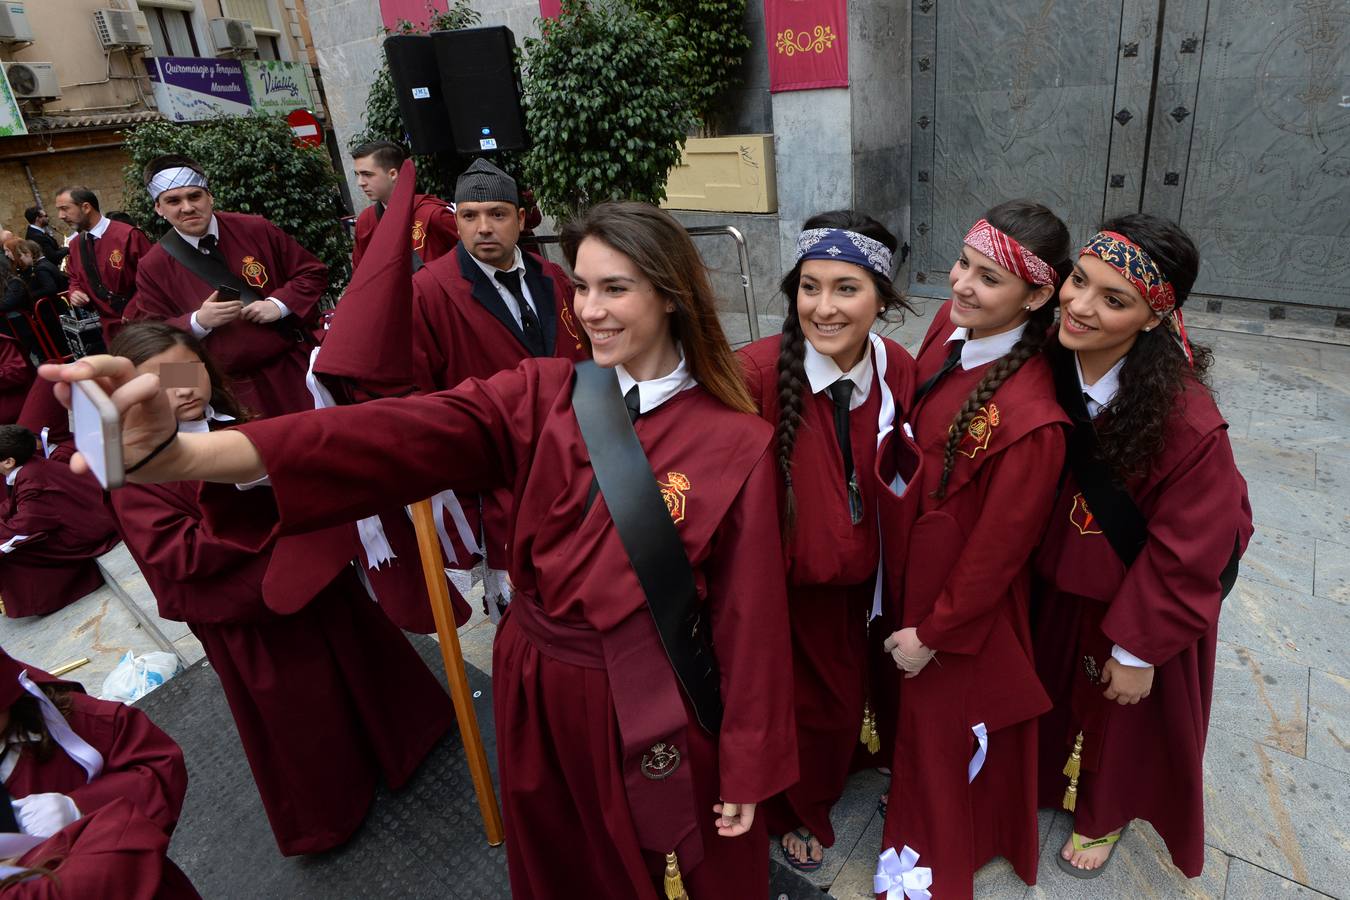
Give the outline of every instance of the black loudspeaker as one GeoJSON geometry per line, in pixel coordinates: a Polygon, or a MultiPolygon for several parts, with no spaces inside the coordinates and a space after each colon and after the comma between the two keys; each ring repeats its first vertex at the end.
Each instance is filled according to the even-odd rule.
{"type": "Polygon", "coordinates": [[[429,35],[393,35],[385,38],[384,47],[403,123],[414,154],[423,155],[455,150],[455,144],[444,96],[435,43],[429,35]]]}
{"type": "Polygon", "coordinates": [[[504,26],[432,32],[440,72],[440,83],[445,101],[455,149],[464,155],[478,155],[486,152],[524,150],[528,145],[520,85],[514,59],[515,42],[512,32],[504,26]]]}

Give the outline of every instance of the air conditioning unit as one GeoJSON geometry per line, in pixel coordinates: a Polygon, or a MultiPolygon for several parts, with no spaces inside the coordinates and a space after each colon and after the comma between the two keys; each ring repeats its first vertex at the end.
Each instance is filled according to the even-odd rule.
{"type": "Polygon", "coordinates": [[[33,41],[33,32],[27,20],[23,2],[0,2],[0,43],[27,43],[33,41]]]}
{"type": "Polygon", "coordinates": [[[145,14],[139,10],[99,9],[94,11],[95,27],[102,46],[106,49],[117,49],[148,48],[152,45],[151,34],[145,14]]]}
{"type": "Polygon", "coordinates": [[[6,73],[15,98],[22,100],[53,100],[62,96],[54,65],[50,62],[8,62],[4,64],[6,73]]]}
{"type": "Polygon", "coordinates": [[[257,49],[257,43],[252,24],[248,21],[236,19],[216,18],[210,20],[210,26],[213,43],[218,52],[237,52],[257,49]]]}

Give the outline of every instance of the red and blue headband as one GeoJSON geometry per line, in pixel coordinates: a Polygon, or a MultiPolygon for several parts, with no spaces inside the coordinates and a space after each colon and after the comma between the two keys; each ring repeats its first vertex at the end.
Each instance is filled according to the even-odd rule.
{"type": "Polygon", "coordinates": [[[1181,312],[1177,307],[1176,292],[1161,270],[1144,249],[1126,236],[1117,232],[1101,231],[1094,235],[1080,252],[1080,256],[1091,255],[1100,259],[1125,277],[1139,293],[1157,317],[1163,321],[1178,342],[1190,363],[1194,363],[1181,312]]]}
{"type": "Polygon", "coordinates": [[[798,237],[796,261],[815,259],[836,260],[850,263],[875,272],[887,278],[891,278],[892,252],[882,243],[856,232],[834,228],[816,228],[804,230],[798,237]]]}
{"type": "Polygon", "coordinates": [[[1059,278],[1053,267],[1010,236],[989,223],[987,219],[981,219],[970,229],[963,242],[1031,285],[1058,285],[1059,278]]]}

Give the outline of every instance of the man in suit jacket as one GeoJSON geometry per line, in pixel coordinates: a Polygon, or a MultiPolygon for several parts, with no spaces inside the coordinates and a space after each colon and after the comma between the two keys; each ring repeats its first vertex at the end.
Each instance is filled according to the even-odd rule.
{"type": "Polygon", "coordinates": [[[56,238],[49,230],[48,214],[39,206],[31,206],[25,212],[25,217],[28,223],[25,239],[38,243],[44,256],[58,266],[67,255],[69,251],[56,238]]]}

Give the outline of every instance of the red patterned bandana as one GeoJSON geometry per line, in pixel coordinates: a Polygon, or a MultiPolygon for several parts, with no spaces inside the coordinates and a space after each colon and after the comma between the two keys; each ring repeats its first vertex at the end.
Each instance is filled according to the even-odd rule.
{"type": "Polygon", "coordinates": [[[1080,256],[1093,255],[1111,266],[1129,281],[1171,332],[1192,365],[1193,359],[1181,312],[1176,306],[1176,293],[1159,268],[1144,249],[1124,235],[1116,232],[1102,231],[1094,235],[1080,252],[1080,256]]]}
{"type": "Polygon", "coordinates": [[[1032,285],[1058,285],[1059,279],[1053,267],[1024,247],[1009,235],[993,226],[985,219],[980,219],[971,229],[963,242],[1032,285]]]}

